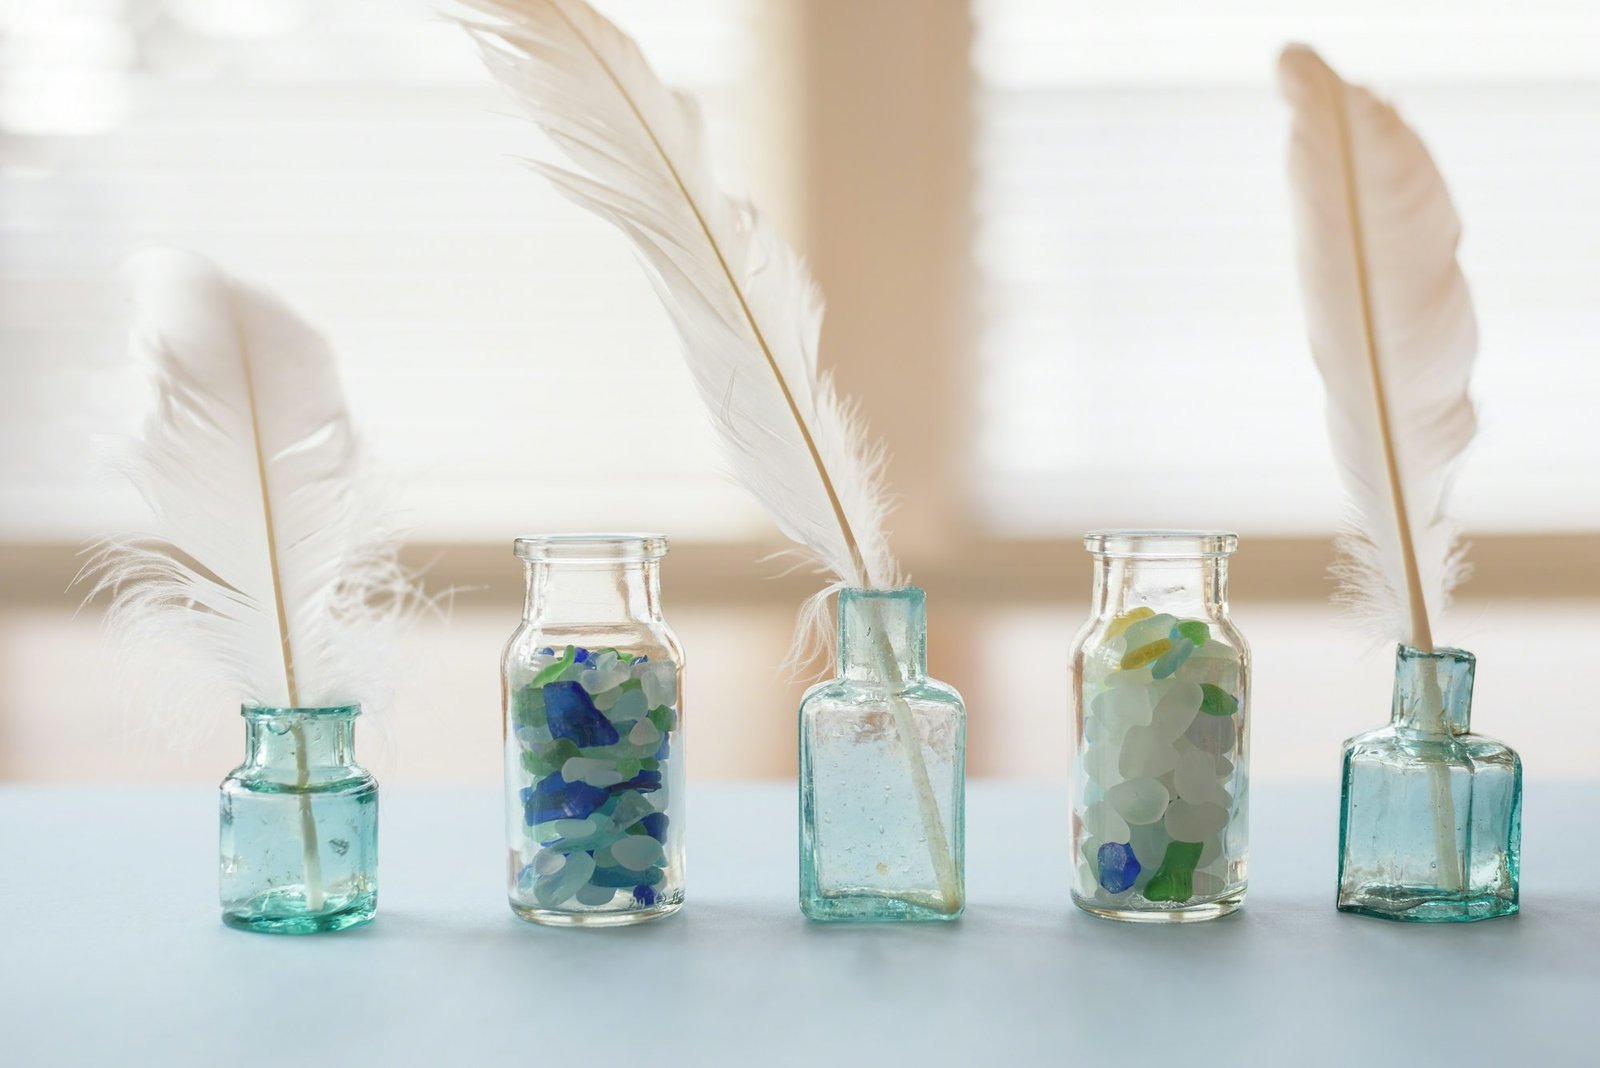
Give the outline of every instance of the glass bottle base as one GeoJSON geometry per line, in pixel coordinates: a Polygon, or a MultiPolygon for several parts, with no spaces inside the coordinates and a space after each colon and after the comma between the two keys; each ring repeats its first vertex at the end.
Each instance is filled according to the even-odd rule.
{"type": "Polygon", "coordinates": [[[887,891],[860,889],[801,896],[800,909],[808,919],[819,922],[950,922],[960,918],[964,907],[947,910],[941,897],[934,892],[892,894],[887,891]]]}
{"type": "Polygon", "coordinates": [[[1081,897],[1074,892],[1072,898],[1075,905],[1084,911],[1101,918],[1123,922],[1144,923],[1188,923],[1209,921],[1231,914],[1242,907],[1246,892],[1242,889],[1225,897],[1191,905],[1167,909],[1149,908],[1117,908],[1094,903],[1081,897]]]}
{"type": "Polygon", "coordinates": [[[1428,923],[1464,923],[1515,915],[1521,910],[1517,900],[1494,894],[1482,894],[1466,897],[1440,889],[1396,886],[1366,886],[1356,891],[1339,893],[1337,905],[1339,911],[1399,922],[1428,923]]]}
{"type": "Polygon", "coordinates": [[[375,892],[359,894],[344,904],[314,912],[307,911],[302,894],[297,890],[280,889],[252,900],[247,908],[225,909],[222,914],[222,923],[231,928],[259,933],[299,935],[339,931],[369,923],[375,917],[377,900],[375,892]]]}
{"type": "Polygon", "coordinates": [[[511,910],[522,920],[544,926],[604,928],[635,925],[672,915],[682,907],[683,901],[681,897],[676,900],[664,902],[650,907],[631,910],[582,912],[532,907],[511,903],[511,910]]]}

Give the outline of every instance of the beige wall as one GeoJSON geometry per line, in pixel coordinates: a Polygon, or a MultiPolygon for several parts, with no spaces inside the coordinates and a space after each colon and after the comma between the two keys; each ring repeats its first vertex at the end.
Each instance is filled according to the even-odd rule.
{"type": "MultiPolygon", "coordinates": [[[[77,562],[70,548],[0,549],[0,780],[213,781],[236,762],[243,738],[232,709],[218,708],[216,729],[204,745],[184,755],[139,731],[137,712],[109,676],[95,606],[77,614],[66,588],[77,562]]],[[[962,690],[970,708],[970,767],[973,775],[1063,776],[1068,747],[1066,649],[1087,610],[1089,557],[1073,543],[966,548],[946,563],[913,567],[930,594],[930,669],[962,690]]],[[[1440,635],[1480,655],[1476,726],[1519,747],[1532,774],[1555,777],[1591,776],[1600,729],[1581,657],[1600,646],[1600,537],[1479,539],[1478,574],[1440,635]]],[[[1258,775],[1332,781],[1339,742],[1346,735],[1386,718],[1393,654],[1337,621],[1323,596],[1329,547],[1317,541],[1246,540],[1235,562],[1234,616],[1251,641],[1255,657],[1254,766],[1258,775]]],[[[810,587],[804,575],[773,579],[759,547],[684,547],[668,555],[663,578],[668,613],[687,650],[690,773],[700,779],[784,776],[794,769],[793,716],[801,685],[776,673],[790,637],[794,608],[810,587]]],[[[363,729],[362,755],[391,782],[493,782],[500,773],[498,655],[520,612],[520,572],[508,549],[417,547],[414,557],[433,560],[433,586],[481,587],[459,596],[448,620],[425,620],[406,638],[406,670],[392,715],[363,729]]]]}

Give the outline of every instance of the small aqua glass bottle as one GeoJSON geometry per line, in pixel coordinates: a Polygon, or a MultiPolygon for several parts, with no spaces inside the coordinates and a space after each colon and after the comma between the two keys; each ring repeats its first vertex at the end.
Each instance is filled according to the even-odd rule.
{"type": "Polygon", "coordinates": [[[1350,738],[1344,746],[1337,909],[1385,919],[1414,922],[1467,922],[1516,914],[1519,909],[1521,766],[1517,753],[1501,743],[1469,731],[1475,660],[1471,653],[1443,647],[1429,653],[1403,644],[1398,648],[1391,725],[1350,738]]]}
{"type": "Polygon", "coordinates": [[[231,927],[264,933],[299,934],[335,931],[367,923],[375,915],[377,898],[378,783],[354,758],[354,727],[359,705],[316,708],[242,707],[247,727],[246,760],[226,777],[220,788],[220,893],[223,922],[231,927]]]}
{"type": "Polygon", "coordinates": [[[839,598],[838,677],[810,688],[799,708],[800,908],[809,919],[820,921],[947,921],[959,918],[964,906],[964,787],[966,712],[958,692],[927,676],[925,594],[920,588],[890,590],[844,589],[839,598]]]}

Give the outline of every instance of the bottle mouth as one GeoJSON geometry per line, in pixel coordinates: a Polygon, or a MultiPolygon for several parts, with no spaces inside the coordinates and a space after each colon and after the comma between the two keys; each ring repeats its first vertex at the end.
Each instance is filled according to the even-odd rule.
{"type": "Polygon", "coordinates": [[[662,533],[581,533],[542,535],[522,537],[514,539],[514,555],[521,560],[538,563],[555,562],[586,563],[639,563],[658,559],[667,553],[669,539],[662,533]]]}
{"type": "Polygon", "coordinates": [[[1397,664],[1425,661],[1440,663],[1475,665],[1475,655],[1468,651],[1458,648],[1441,646],[1429,651],[1422,650],[1400,642],[1397,651],[1397,664]]]}
{"type": "Polygon", "coordinates": [[[1238,537],[1234,532],[1202,530],[1136,530],[1098,530],[1087,533],[1084,538],[1085,548],[1095,555],[1105,557],[1153,559],[1190,559],[1226,557],[1237,549],[1238,537]]]}
{"type": "Polygon", "coordinates": [[[289,718],[326,718],[353,717],[360,714],[360,704],[307,707],[280,707],[243,704],[240,711],[242,716],[250,721],[289,718]]]}

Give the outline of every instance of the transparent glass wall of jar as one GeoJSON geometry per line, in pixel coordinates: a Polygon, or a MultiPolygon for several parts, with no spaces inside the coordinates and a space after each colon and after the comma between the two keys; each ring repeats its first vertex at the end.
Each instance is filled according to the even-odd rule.
{"type": "Polygon", "coordinates": [[[526,591],[523,620],[507,644],[503,660],[503,709],[510,905],[519,917],[544,924],[605,926],[635,923],[677,911],[684,899],[683,651],[662,615],[658,565],[668,546],[660,534],[542,536],[517,539],[514,553],[525,563],[526,591]]]}
{"type": "Polygon", "coordinates": [[[1248,646],[1228,616],[1228,558],[1238,543],[1233,533],[1199,531],[1099,531],[1085,536],[1095,567],[1092,615],[1073,645],[1073,714],[1076,754],[1072,802],[1073,901],[1085,910],[1112,919],[1175,922],[1211,919],[1237,909],[1245,899],[1248,838],[1248,700],[1250,680],[1248,646]]]}

